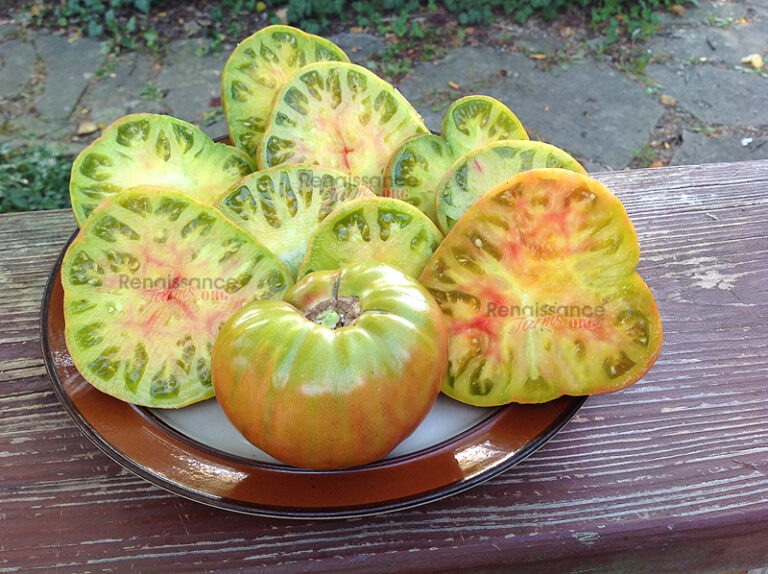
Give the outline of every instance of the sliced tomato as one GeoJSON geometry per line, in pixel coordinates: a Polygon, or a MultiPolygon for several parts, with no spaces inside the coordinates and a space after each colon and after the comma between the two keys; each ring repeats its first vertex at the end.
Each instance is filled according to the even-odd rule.
{"type": "Polygon", "coordinates": [[[252,157],[256,158],[258,146],[262,138],[276,92],[280,90],[289,76],[306,64],[322,61],[337,61],[348,62],[349,58],[341,49],[329,40],[286,25],[272,25],[261,29],[239,43],[231,54],[222,71],[222,103],[232,141],[252,157]]]}
{"type": "Polygon", "coordinates": [[[311,238],[298,272],[298,278],[320,270],[333,270],[353,263],[366,262],[378,262],[387,264],[415,278],[420,274],[428,260],[444,237],[434,223],[416,207],[397,199],[382,197],[359,197],[346,202],[334,209],[319,225],[311,238]]]}
{"type": "Polygon", "coordinates": [[[221,325],[234,312],[253,299],[280,298],[293,282],[286,268],[268,249],[213,208],[177,191],[144,186],[113,194],[90,214],[66,252],[60,269],[64,293],[65,336],[71,357],[82,376],[96,388],[123,401],[151,407],[178,408],[213,397],[210,369],[210,350],[221,325]]]}
{"type": "Polygon", "coordinates": [[[660,352],[662,337],[661,320],[652,293],[635,270],[640,253],[636,234],[622,203],[609,189],[587,176],[560,168],[527,170],[487,193],[460,218],[426,265],[420,279],[438,301],[448,320],[450,337],[449,372],[442,391],[459,400],[480,406],[544,402],[562,395],[583,395],[618,390],[636,381],[646,373],[660,352]]]}
{"type": "Polygon", "coordinates": [[[332,169],[306,164],[297,163],[260,170],[241,179],[218,199],[214,205],[232,221],[253,235],[282,260],[291,273],[295,277],[311,237],[318,225],[333,209],[347,201],[362,197],[375,197],[370,189],[351,184],[345,174],[332,169]]]}
{"type": "Polygon", "coordinates": [[[70,181],[70,194],[74,214],[80,227],[97,206],[116,193],[138,186],[150,186],[181,191],[198,200],[209,205],[232,184],[256,169],[244,152],[231,146],[215,142],[198,127],[178,119],[160,114],[138,113],[122,117],[106,128],[99,137],[80,153],[73,163],[70,181]]]}

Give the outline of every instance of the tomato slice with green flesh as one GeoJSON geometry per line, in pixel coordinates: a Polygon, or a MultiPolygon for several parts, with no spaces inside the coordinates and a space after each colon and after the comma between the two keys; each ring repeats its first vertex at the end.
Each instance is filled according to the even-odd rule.
{"type": "Polygon", "coordinates": [[[61,269],[64,298],[65,336],[73,362],[85,379],[102,391],[126,402],[152,407],[177,408],[214,396],[210,376],[210,351],[221,324],[236,310],[253,299],[280,298],[293,281],[282,263],[261,244],[214,209],[180,192],[142,187],[114,194],[91,214],[65,253],[61,269]]]}
{"type": "Polygon", "coordinates": [[[522,124],[515,114],[503,103],[489,96],[479,95],[470,95],[455,101],[447,110],[441,125],[442,134],[445,139],[458,149],[467,151],[493,141],[504,140],[528,140],[528,136],[522,124]]]}
{"type": "Polygon", "coordinates": [[[320,61],[349,61],[348,56],[337,46],[329,40],[286,25],[273,25],[264,28],[239,43],[225,64],[222,74],[222,102],[231,140],[255,160],[275,95],[295,71],[307,64],[320,61]]]}
{"type": "Polygon", "coordinates": [[[253,444],[287,464],[312,469],[338,469],[370,463],[386,455],[418,426],[433,405],[445,376],[448,340],[444,318],[438,305],[418,281],[386,265],[366,263],[308,275],[287,292],[283,301],[257,301],[241,309],[223,326],[213,348],[213,379],[217,400],[233,424],[253,444]]]}
{"type": "Polygon", "coordinates": [[[320,223],[311,239],[305,256],[299,268],[298,278],[320,270],[332,270],[353,263],[374,261],[387,264],[416,278],[443,238],[442,233],[423,213],[413,206],[396,199],[380,197],[354,199],[339,206],[320,223]]]}
{"type": "Polygon", "coordinates": [[[257,239],[277,255],[295,277],[312,235],[320,222],[336,207],[350,200],[360,197],[374,197],[373,192],[366,188],[355,186],[346,175],[336,170],[305,164],[293,164],[266,169],[249,175],[237,183],[216,202],[216,206],[231,220],[254,235],[257,239]]]}
{"type": "Polygon", "coordinates": [[[405,141],[393,154],[386,169],[389,186],[381,194],[401,199],[416,206],[437,223],[435,208],[435,197],[440,180],[458,158],[473,149],[494,141],[505,140],[528,140],[528,136],[518,117],[501,102],[489,96],[473,95],[461,98],[453,103],[444,114],[441,127],[442,136],[427,134],[415,136],[405,141]]]}
{"type": "Polygon", "coordinates": [[[583,166],[565,151],[549,144],[531,141],[502,141],[491,143],[473,150],[460,157],[444,175],[438,185],[436,195],[436,210],[437,224],[444,233],[448,232],[462,215],[487,191],[502,183],[517,173],[536,168],[563,168],[583,174],[587,173],[583,166]]]}
{"type": "Polygon", "coordinates": [[[322,62],[305,66],[294,74],[275,97],[274,104],[259,151],[259,165],[263,168],[287,163],[306,162],[333,168],[349,174],[358,184],[370,187],[378,194],[383,186],[383,171],[392,152],[406,139],[420,133],[428,133],[422,119],[410,103],[391,85],[363,67],[348,63],[322,62]]]}
{"type": "Polygon", "coordinates": [[[209,205],[232,184],[255,169],[255,164],[241,151],[231,146],[216,143],[196,126],[169,116],[143,113],[127,115],[111,124],[99,137],[79,154],[73,163],[70,182],[70,193],[74,216],[81,227],[87,217],[102,201],[116,193],[140,185],[157,186],[183,192],[209,205]]]}
{"type": "Polygon", "coordinates": [[[544,402],[562,395],[583,395],[613,391],[630,385],[645,374],[661,351],[662,323],[652,293],[635,270],[640,255],[636,233],[621,202],[607,188],[587,176],[560,168],[527,170],[487,193],[458,221],[427,264],[419,279],[439,302],[447,318],[450,337],[449,374],[442,391],[460,401],[479,406],[544,402]]]}

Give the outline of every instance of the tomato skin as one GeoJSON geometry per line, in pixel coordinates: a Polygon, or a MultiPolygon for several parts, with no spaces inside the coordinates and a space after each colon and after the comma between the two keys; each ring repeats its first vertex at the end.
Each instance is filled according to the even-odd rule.
{"type": "Polygon", "coordinates": [[[287,292],[283,301],[257,301],[244,307],[226,322],[217,338],[212,355],[212,376],[216,397],[226,414],[246,439],[280,461],[295,466],[313,469],[336,469],[365,464],[381,458],[407,437],[426,416],[438,395],[447,371],[448,335],[442,311],[426,290],[417,281],[386,265],[365,263],[330,271],[311,273],[287,292]],[[331,328],[310,320],[314,306],[337,299],[345,302],[357,297],[359,315],[353,323],[331,328]]]}

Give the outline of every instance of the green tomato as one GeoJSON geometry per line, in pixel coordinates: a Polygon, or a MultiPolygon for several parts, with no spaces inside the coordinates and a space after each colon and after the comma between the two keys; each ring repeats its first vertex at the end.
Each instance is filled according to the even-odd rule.
{"type": "Polygon", "coordinates": [[[431,409],[446,375],[448,340],[445,320],[439,306],[424,287],[414,279],[385,264],[363,263],[338,269],[309,274],[287,292],[283,301],[256,301],[240,309],[222,327],[212,352],[212,378],[216,397],[226,415],[247,440],[279,460],[290,465],[314,469],[335,469],[367,464],[386,455],[418,426],[431,409]]]}

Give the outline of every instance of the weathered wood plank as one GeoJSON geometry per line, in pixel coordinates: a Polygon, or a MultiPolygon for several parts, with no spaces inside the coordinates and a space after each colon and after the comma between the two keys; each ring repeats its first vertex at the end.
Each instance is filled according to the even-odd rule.
{"type": "Polygon", "coordinates": [[[661,358],[643,381],[620,393],[593,397],[561,433],[521,465],[468,492],[422,507],[379,517],[325,522],[268,520],[215,510],[171,495],[125,471],[85,440],[58,404],[43,369],[38,330],[40,300],[48,272],[75,225],[66,211],[0,217],[0,416],[0,572],[93,572],[181,570],[203,572],[259,571],[280,572],[445,572],[473,570],[484,572],[544,572],[619,570],[623,572],[722,571],[768,565],[768,367],[768,161],[597,174],[623,201],[634,222],[643,248],[640,269],[657,297],[666,330],[661,358]]]}

